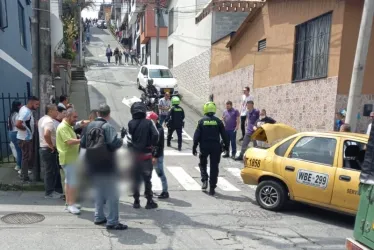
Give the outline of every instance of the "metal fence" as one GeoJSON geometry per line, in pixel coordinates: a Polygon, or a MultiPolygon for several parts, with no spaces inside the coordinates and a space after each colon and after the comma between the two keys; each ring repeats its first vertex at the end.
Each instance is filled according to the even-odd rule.
{"type": "Polygon", "coordinates": [[[20,101],[21,103],[26,104],[29,93],[29,89],[28,88],[28,93],[24,93],[23,95],[19,95],[18,93],[14,96],[13,97],[10,93],[6,94],[2,93],[0,95],[0,163],[12,163],[16,161],[12,155],[12,152],[9,145],[10,141],[10,139],[8,135],[8,117],[12,106],[12,102],[16,100],[20,101]]]}

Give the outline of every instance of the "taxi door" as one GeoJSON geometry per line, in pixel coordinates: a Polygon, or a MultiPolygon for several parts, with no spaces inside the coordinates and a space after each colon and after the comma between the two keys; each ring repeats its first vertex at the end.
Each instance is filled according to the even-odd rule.
{"type": "Polygon", "coordinates": [[[294,145],[289,151],[282,163],[282,169],[284,178],[292,185],[293,194],[295,200],[313,201],[317,203],[330,204],[333,190],[336,169],[337,161],[335,154],[338,143],[336,138],[325,137],[321,136],[300,136],[294,145]]]}
{"type": "Polygon", "coordinates": [[[365,147],[367,143],[356,140],[350,139],[343,139],[340,144],[339,148],[338,169],[337,167],[336,177],[331,204],[337,207],[357,211],[359,202],[359,196],[358,192],[359,186],[359,177],[361,172],[360,165],[361,160],[363,161],[365,147]],[[351,156],[347,151],[348,147],[357,149],[353,150],[358,152],[358,156],[351,156]]]}

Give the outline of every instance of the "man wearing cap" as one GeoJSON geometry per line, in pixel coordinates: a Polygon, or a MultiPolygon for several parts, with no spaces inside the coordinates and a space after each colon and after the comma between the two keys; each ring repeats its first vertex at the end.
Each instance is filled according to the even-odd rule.
{"type": "Polygon", "coordinates": [[[368,126],[366,134],[369,135],[370,135],[372,124],[372,123],[374,119],[374,112],[371,112],[370,115],[371,120],[370,118],[370,124],[368,126]]]}
{"type": "Polygon", "coordinates": [[[163,128],[159,122],[158,124],[158,116],[157,114],[153,112],[149,112],[146,117],[148,120],[152,120],[155,124],[159,133],[159,139],[157,145],[158,146],[153,147],[152,153],[153,157],[152,159],[152,163],[156,172],[158,176],[161,180],[162,186],[162,193],[157,197],[160,199],[165,199],[169,198],[168,187],[167,179],[164,170],[164,132],[163,128]]]}
{"type": "MultiPolygon", "coordinates": [[[[243,140],[242,147],[240,154],[235,160],[242,160],[245,152],[251,140],[252,135],[255,130],[256,122],[259,118],[259,114],[260,114],[259,110],[255,109],[254,106],[254,102],[251,100],[247,102],[247,126],[246,133],[243,140]]],[[[255,147],[256,145],[256,141],[253,141],[254,145],[255,147]]]]}

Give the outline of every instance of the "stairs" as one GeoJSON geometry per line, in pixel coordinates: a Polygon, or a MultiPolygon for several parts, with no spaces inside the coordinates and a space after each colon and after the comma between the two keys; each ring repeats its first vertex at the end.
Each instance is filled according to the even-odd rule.
{"type": "Polygon", "coordinates": [[[86,80],[84,68],[82,67],[78,67],[74,70],[72,70],[72,79],[73,81],[82,80],[86,80]]]}

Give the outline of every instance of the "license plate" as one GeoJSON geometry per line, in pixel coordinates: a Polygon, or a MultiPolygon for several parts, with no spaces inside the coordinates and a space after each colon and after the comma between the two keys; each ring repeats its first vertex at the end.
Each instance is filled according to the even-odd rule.
{"type": "Polygon", "coordinates": [[[169,92],[170,94],[170,89],[164,89],[164,93],[169,92]]]}
{"type": "Polygon", "coordinates": [[[328,186],[329,176],[329,175],[321,173],[314,172],[301,169],[297,172],[296,180],[298,183],[315,187],[324,189],[328,186]]]}

